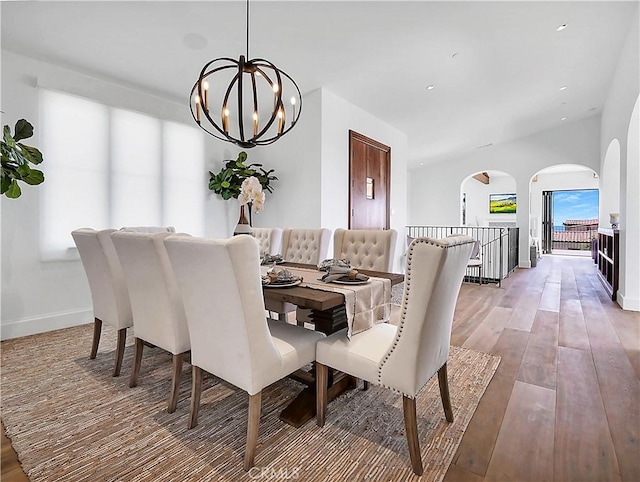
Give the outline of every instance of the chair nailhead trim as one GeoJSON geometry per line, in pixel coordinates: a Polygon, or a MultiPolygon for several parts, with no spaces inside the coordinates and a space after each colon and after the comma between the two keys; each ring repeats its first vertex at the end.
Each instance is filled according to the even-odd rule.
{"type": "MultiPolygon", "coordinates": [[[[417,394],[407,394],[383,384],[381,380],[382,376],[382,369],[395,350],[398,344],[404,327],[407,311],[407,303],[411,286],[411,266],[413,255],[414,246],[418,244],[424,243],[433,245],[443,249],[446,249],[466,244],[474,241],[467,241],[450,244],[443,244],[431,238],[415,238],[411,245],[406,257],[407,261],[407,273],[405,281],[405,292],[402,304],[403,309],[401,318],[393,344],[391,348],[385,356],[378,367],[378,384],[396,393],[401,394],[410,398],[415,398],[417,394]]],[[[418,394],[426,385],[428,381],[418,390],[418,394]]]]}

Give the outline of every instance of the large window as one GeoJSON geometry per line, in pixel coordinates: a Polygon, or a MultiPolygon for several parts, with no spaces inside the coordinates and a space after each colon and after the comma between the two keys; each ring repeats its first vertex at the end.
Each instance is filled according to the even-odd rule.
{"type": "Polygon", "coordinates": [[[124,226],[175,226],[177,231],[203,236],[206,184],[204,165],[204,139],[199,129],[175,122],[158,119],[148,115],[103,105],[94,101],[59,92],[41,89],[41,138],[42,150],[46,155],[46,181],[42,188],[41,225],[42,252],[44,259],[62,259],[75,255],[74,244],[69,232],[80,227],[92,227],[96,229],[117,228],[124,226]]]}

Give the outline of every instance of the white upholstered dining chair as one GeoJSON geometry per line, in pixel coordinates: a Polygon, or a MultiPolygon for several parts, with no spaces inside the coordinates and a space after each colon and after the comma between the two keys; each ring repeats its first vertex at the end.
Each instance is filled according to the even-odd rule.
{"type": "MultiPolygon", "coordinates": [[[[281,253],[284,261],[305,264],[317,265],[327,257],[331,234],[331,230],[324,228],[315,229],[297,228],[284,228],[282,235],[282,246],[281,253]]],[[[296,305],[282,301],[270,300],[266,300],[265,309],[279,314],[282,321],[286,320],[286,314],[297,310],[296,305]]],[[[308,316],[308,310],[299,311],[298,320],[305,320],[308,316]]],[[[304,324],[304,321],[299,321],[299,324],[304,324]]]]}
{"type": "Polygon", "coordinates": [[[273,255],[280,254],[283,228],[274,227],[270,228],[261,228],[253,227],[252,232],[254,237],[258,242],[261,256],[266,254],[273,255]]]}
{"type": "Polygon", "coordinates": [[[392,229],[386,230],[350,230],[340,228],[335,230],[333,247],[334,251],[333,259],[349,259],[351,266],[355,268],[386,272],[392,272],[397,235],[397,231],[392,229]]]}
{"type": "Polygon", "coordinates": [[[112,234],[112,239],[122,266],[130,298],[134,322],[133,326],[135,339],[133,365],[130,378],[130,387],[137,386],[145,341],[171,353],[173,362],[172,378],[168,406],[168,413],[174,412],[177,404],[183,361],[190,348],[189,335],[182,302],[173,270],[162,240],[173,233],[163,232],[153,234],[136,232],[117,231],[112,234]]]}
{"type": "Polygon", "coordinates": [[[417,238],[412,242],[407,253],[404,295],[397,325],[380,323],[348,340],[344,329],[318,342],[316,355],[317,425],[324,426],[327,401],[328,366],[375,384],[388,388],[402,395],[405,427],[413,471],[420,476],[423,470],[418,437],[416,413],[416,398],[427,382],[437,373],[442,401],[447,421],[453,422],[453,411],[450,402],[446,369],[454,311],[458,295],[473,243],[471,237],[460,236],[443,239],[417,238]]]}
{"type": "Polygon", "coordinates": [[[315,360],[315,345],[323,334],[290,324],[269,320],[265,317],[263,293],[259,269],[259,247],[254,237],[238,236],[223,240],[171,236],[165,239],[165,244],[179,284],[190,334],[193,375],[189,429],[197,425],[203,371],[209,372],[249,393],[247,436],[243,469],[248,470],[253,466],[260,418],[262,389],[315,360]]]}
{"type": "Polygon", "coordinates": [[[108,229],[99,231],[89,228],[76,229],[71,233],[81,258],[88,281],[92,298],[94,321],[94,331],[90,359],[96,359],[103,323],[113,327],[117,329],[117,344],[113,376],[119,376],[125,348],[127,328],[133,326],[132,310],[122,268],[111,239],[111,234],[116,230],[108,229]]]}

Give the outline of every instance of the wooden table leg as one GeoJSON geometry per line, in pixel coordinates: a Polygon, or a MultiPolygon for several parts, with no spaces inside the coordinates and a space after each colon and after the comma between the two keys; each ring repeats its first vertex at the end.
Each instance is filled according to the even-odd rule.
{"type": "Polygon", "coordinates": [[[347,327],[346,306],[342,305],[323,311],[315,310],[311,310],[311,314],[310,317],[315,326],[315,330],[329,335],[347,327]]]}
{"type": "MultiPolygon", "coordinates": [[[[315,398],[316,400],[315,386],[308,386],[282,411],[279,418],[286,423],[296,428],[300,427],[315,416],[316,412],[315,398]]],[[[333,383],[328,387],[327,398],[328,404],[330,402],[348,390],[356,388],[357,384],[357,379],[342,372],[333,371],[333,383]]]]}
{"type": "MultiPolygon", "coordinates": [[[[280,414],[281,420],[297,428],[313,418],[316,414],[315,391],[315,383],[309,383],[315,380],[315,371],[312,367],[305,377],[299,377],[301,382],[309,384],[280,414]]],[[[312,310],[311,317],[316,331],[320,331],[328,335],[347,327],[346,309],[343,305],[331,309],[322,311],[312,310]]],[[[330,402],[348,390],[356,388],[358,379],[344,373],[329,369],[329,383],[326,401],[330,402]]]]}

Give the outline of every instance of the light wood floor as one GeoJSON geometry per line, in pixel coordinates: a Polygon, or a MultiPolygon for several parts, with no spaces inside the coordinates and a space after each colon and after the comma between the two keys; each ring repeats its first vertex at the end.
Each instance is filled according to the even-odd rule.
{"type": "MultiPolygon", "coordinates": [[[[472,419],[444,482],[515,481],[595,481],[640,481],[640,314],[623,311],[609,300],[596,277],[594,264],[586,258],[553,256],[540,259],[536,268],[515,271],[500,287],[464,284],[458,302],[452,336],[452,344],[501,355],[502,361],[472,419]]],[[[2,481],[8,482],[28,480],[20,469],[2,426],[2,481]]]]}

